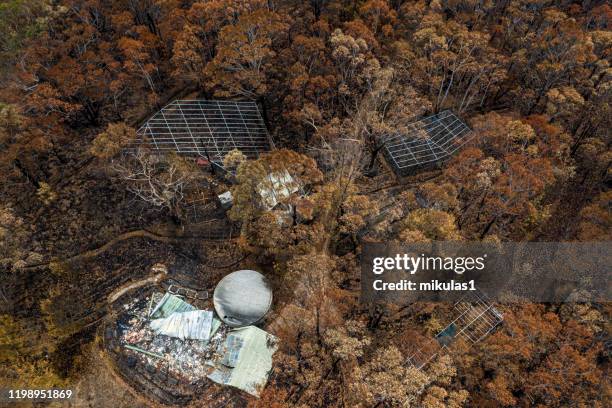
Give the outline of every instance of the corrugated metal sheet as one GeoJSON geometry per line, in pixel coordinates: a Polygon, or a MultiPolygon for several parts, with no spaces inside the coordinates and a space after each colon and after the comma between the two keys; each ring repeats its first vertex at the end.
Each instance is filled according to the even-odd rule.
{"type": "Polygon", "coordinates": [[[236,367],[240,353],[244,344],[243,339],[238,335],[230,334],[220,348],[220,352],[223,356],[220,363],[228,367],[236,367]]]}
{"type": "Polygon", "coordinates": [[[155,307],[151,313],[150,317],[153,319],[164,318],[169,316],[173,313],[178,312],[178,313],[192,311],[196,310],[196,308],[183,300],[179,297],[169,293],[165,293],[165,294],[155,307]]]}
{"type": "Polygon", "coordinates": [[[299,190],[300,186],[286,170],[268,174],[266,178],[258,185],[258,191],[262,198],[262,203],[266,209],[271,210],[282,200],[288,197],[299,190]]]}
{"type": "Polygon", "coordinates": [[[272,356],[276,352],[278,338],[254,326],[249,326],[233,330],[228,336],[220,349],[221,358],[213,362],[214,370],[207,378],[220,384],[233,386],[257,397],[266,385],[272,366],[272,356]]]}
{"type": "Polygon", "coordinates": [[[174,312],[168,317],[157,319],[151,321],[151,327],[157,334],[161,334],[182,339],[191,339],[208,341],[211,334],[213,319],[213,313],[210,311],[195,310],[186,312],[174,312]]]}

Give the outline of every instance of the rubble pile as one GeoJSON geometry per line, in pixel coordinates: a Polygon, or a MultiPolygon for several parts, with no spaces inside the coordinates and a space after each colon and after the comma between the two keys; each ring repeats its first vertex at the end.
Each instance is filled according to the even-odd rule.
{"type": "Polygon", "coordinates": [[[144,291],[116,309],[116,321],[104,330],[105,345],[114,356],[118,368],[123,371],[128,382],[135,383],[151,396],[163,402],[180,401],[185,404],[195,395],[209,389],[212,382],[242,391],[258,398],[265,385],[272,368],[272,358],[277,349],[278,338],[253,325],[261,321],[269,309],[273,296],[259,272],[243,270],[228,275],[218,284],[213,301],[214,311],[210,306],[210,300],[199,292],[172,283],[165,293],[144,291]]]}
{"type": "Polygon", "coordinates": [[[214,369],[209,362],[219,357],[215,354],[227,335],[228,328],[217,323],[213,329],[213,333],[209,340],[201,340],[183,339],[156,333],[151,326],[151,322],[157,320],[150,317],[152,306],[158,305],[163,298],[163,294],[156,292],[146,298],[133,300],[124,306],[125,311],[122,321],[117,322],[120,333],[120,343],[128,349],[130,354],[148,365],[158,368],[164,367],[175,377],[189,383],[194,383],[203,379],[214,369]]]}

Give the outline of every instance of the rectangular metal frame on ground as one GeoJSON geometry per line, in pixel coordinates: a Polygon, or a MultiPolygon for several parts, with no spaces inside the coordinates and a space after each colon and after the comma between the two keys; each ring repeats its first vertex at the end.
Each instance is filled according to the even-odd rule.
{"type": "Polygon", "coordinates": [[[222,167],[224,157],[232,150],[237,149],[250,159],[256,158],[262,153],[270,150],[273,146],[263,119],[255,102],[247,101],[185,100],[176,100],[167,105],[149,119],[137,132],[138,138],[133,147],[142,146],[160,152],[175,152],[180,154],[203,157],[222,167]]]}
{"type": "Polygon", "coordinates": [[[424,118],[407,126],[409,132],[390,135],[385,139],[383,153],[387,162],[398,176],[406,176],[420,168],[443,161],[452,155],[462,146],[469,141],[471,130],[464,122],[451,111],[447,110],[424,118]]]}

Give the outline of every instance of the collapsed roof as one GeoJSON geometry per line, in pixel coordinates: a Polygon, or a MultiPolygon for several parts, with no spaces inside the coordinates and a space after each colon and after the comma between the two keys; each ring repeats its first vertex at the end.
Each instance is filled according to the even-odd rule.
{"type": "Polygon", "coordinates": [[[447,110],[424,118],[407,126],[408,132],[390,135],[385,139],[383,153],[388,163],[398,176],[406,176],[417,168],[442,161],[454,154],[459,148],[469,141],[471,134],[470,128],[452,112],[447,110]]]}
{"type": "Polygon", "coordinates": [[[207,340],[180,338],[180,334],[186,331],[182,326],[176,326],[176,336],[169,332],[165,334],[160,334],[153,329],[157,320],[166,319],[175,314],[182,314],[188,309],[197,309],[177,296],[166,293],[165,295],[155,292],[145,299],[134,299],[123,307],[124,312],[119,317],[117,324],[119,343],[128,350],[128,357],[136,358],[147,366],[155,369],[159,368],[161,363],[173,377],[185,384],[201,383],[212,368],[206,362],[212,358],[217,344],[223,341],[228,328],[222,327],[221,321],[213,317],[207,340]],[[173,312],[172,309],[182,311],[173,312]],[[156,313],[152,314],[155,309],[156,313]]]}
{"type": "Polygon", "coordinates": [[[156,333],[178,338],[183,339],[192,339],[209,341],[211,331],[213,324],[213,313],[209,311],[195,310],[186,312],[174,312],[168,317],[156,319],[151,322],[151,327],[156,333]]]}
{"type": "Polygon", "coordinates": [[[189,384],[199,383],[207,378],[220,384],[238,388],[256,397],[265,385],[272,367],[272,357],[277,348],[277,338],[254,326],[231,329],[214,316],[212,311],[200,310],[174,294],[153,293],[147,300],[136,299],[124,307],[128,317],[119,321],[121,343],[132,357],[137,357],[150,367],[164,367],[177,378],[189,384]]]}
{"type": "Polygon", "coordinates": [[[178,313],[192,311],[196,310],[196,308],[188,303],[184,301],[179,297],[175,295],[166,292],[156,305],[154,309],[150,313],[150,317],[154,319],[165,318],[178,311],[178,313]]]}
{"type": "Polygon", "coordinates": [[[203,157],[222,167],[224,157],[232,150],[237,149],[249,158],[254,159],[264,152],[269,151],[273,147],[263,120],[255,102],[244,101],[187,100],[175,100],[167,105],[154,115],[137,131],[138,136],[136,146],[145,146],[150,149],[162,152],[175,152],[180,154],[203,157]]]}
{"type": "Polygon", "coordinates": [[[266,384],[268,375],[272,368],[272,357],[277,349],[277,338],[254,326],[249,326],[232,330],[220,346],[217,360],[214,362],[215,370],[206,377],[220,384],[236,387],[257,397],[266,384]]]}

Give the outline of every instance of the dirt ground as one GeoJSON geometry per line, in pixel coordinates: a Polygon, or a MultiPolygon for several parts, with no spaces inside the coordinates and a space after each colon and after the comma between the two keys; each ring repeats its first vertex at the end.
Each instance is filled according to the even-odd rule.
{"type": "Polygon", "coordinates": [[[141,397],[137,396],[114,372],[109,364],[103,354],[92,345],[90,353],[84,353],[86,360],[84,363],[84,371],[73,389],[74,395],[64,406],[71,408],[142,408],[157,407],[158,405],[148,401],[144,401],[141,397]]]}

